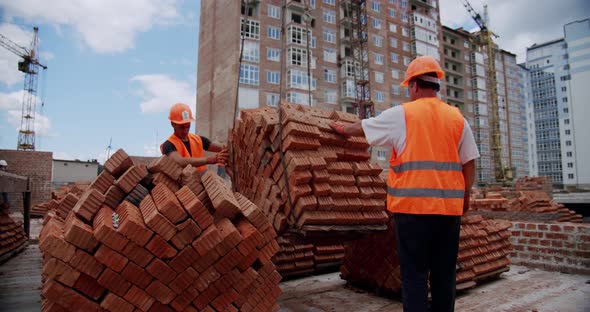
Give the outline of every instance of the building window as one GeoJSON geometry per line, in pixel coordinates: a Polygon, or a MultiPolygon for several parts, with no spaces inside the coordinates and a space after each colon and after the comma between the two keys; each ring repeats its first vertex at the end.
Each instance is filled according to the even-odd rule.
{"type": "Polygon", "coordinates": [[[336,31],[328,29],[324,29],[323,32],[323,38],[325,42],[334,43],[336,43],[336,31]]]}
{"type": "Polygon", "coordinates": [[[271,48],[267,48],[267,59],[270,61],[276,61],[276,62],[280,61],[280,49],[271,48]]]}
{"type": "Polygon", "coordinates": [[[373,18],[372,17],[372,22],[373,28],[377,29],[381,29],[381,24],[382,24],[381,20],[373,18]]]}
{"type": "Polygon", "coordinates": [[[288,29],[288,41],[289,43],[293,43],[301,45],[306,45],[307,43],[307,37],[308,39],[307,33],[308,33],[306,29],[298,26],[292,25],[290,25],[288,29]]]}
{"type": "Polygon", "coordinates": [[[403,50],[406,51],[410,51],[410,44],[407,42],[403,42],[403,50]]]}
{"type": "Polygon", "coordinates": [[[380,102],[384,102],[384,93],[380,91],[376,91],[376,94],[375,95],[376,101],[380,102]]]}
{"type": "Polygon", "coordinates": [[[316,7],[316,0],[310,0],[310,4],[311,8],[315,9],[316,7]]]}
{"type": "Polygon", "coordinates": [[[336,77],[336,70],[334,70],[324,69],[324,79],[326,82],[335,83],[336,83],[337,78],[336,77]]]}
{"type": "Polygon", "coordinates": [[[278,104],[280,99],[280,95],[276,93],[267,93],[266,96],[266,106],[274,107],[278,107],[278,104]]]}
{"type": "Polygon", "coordinates": [[[399,61],[399,55],[396,53],[391,53],[391,61],[394,63],[398,63],[399,61]]]}
{"type": "Polygon", "coordinates": [[[378,150],[377,153],[377,158],[380,160],[386,160],[386,151],[384,150],[378,150]]]}
{"type": "Polygon", "coordinates": [[[566,146],[571,146],[572,144],[571,140],[567,140],[566,142],[566,146]]]}
{"type": "Polygon", "coordinates": [[[337,50],[333,49],[324,48],[324,61],[334,63],[336,63],[336,51],[337,50]]]}
{"type": "Polygon", "coordinates": [[[569,119],[565,119],[564,122],[564,124],[568,125],[570,122],[570,120],[569,119]]]}
{"type": "Polygon", "coordinates": [[[572,173],[568,174],[568,179],[572,180],[573,178],[574,180],[574,174],[570,174],[572,173]]]}
{"type": "MultiPolygon", "coordinates": [[[[287,74],[288,75],[287,88],[292,88],[303,89],[308,90],[309,88],[310,82],[308,78],[307,72],[299,70],[289,70],[287,74]]],[[[311,87],[314,88],[314,84],[312,79],[311,87]]]]}
{"type": "Polygon", "coordinates": [[[572,157],[573,153],[572,155],[572,152],[566,152],[566,156],[568,157],[572,157]]]}
{"type": "Polygon", "coordinates": [[[406,37],[410,36],[409,35],[409,31],[408,28],[402,27],[402,35],[406,37]]]}
{"type": "Polygon", "coordinates": [[[334,90],[329,89],[325,90],[325,101],[326,103],[335,104],[337,103],[337,90],[334,90]]]}
{"type": "Polygon", "coordinates": [[[269,4],[268,7],[268,16],[276,19],[280,19],[280,7],[269,4]]]}
{"type": "Polygon", "coordinates": [[[562,100],[562,102],[567,103],[568,102],[568,98],[567,97],[563,97],[562,100]]]}
{"type": "Polygon", "coordinates": [[[296,104],[305,105],[309,105],[309,99],[308,94],[299,92],[287,92],[287,93],[286,97],[288,102],[296,104]]]}
{"type": "Polygon", "coordinates": [[[287,51],[288,55],[288,63],[289,65],[300,66],[304,67],[307,66],[307,50],[302,48],[293,47],[289,47],[287,51]]]}
{"type": "Polygon", "coordinates": [[[408,18],[407,14],[403,13],[405,14],[402,14],[402,22],[406,23],[408,22],[408,18]]]}
{"type": "Polygon", "coordinates": [[[390,46],[394,48],[397,48],[398,44],[398,42],[396,38],[390,38],[390,46]]]}
{"type": "Polygon", "coordinates": [[[258,40],[260,37],[260,25],[258,21],[250,20],[245,21],[247,20],[242,19],[241,30],[241,36],[247,39],[254,39],[258,40]]]}
{"type": "Polygon", "coordinates": [[[393,85],[392,88],[392,93],[396,95],[400,95],[401,94],[400,90],[400,86],[398,85],[393,85]]]}
{"type": "Polygon", "coordinates": [[[277,71],[267,71],[267,82],[270,84],[279,84],[280,82],[280,73],[277,71]]]}
{"type": "Polygon", "coordinates": [[[572,134],[571,133],[571,130],[567,129],[566,131],[565,129],[565,134],[568,135],[572,134]]]}
{"type": "Polygon", "coordinates": [[[268,37],[275,40],[279,40],[280,38],[280,28],[271,26],[268,26],[268,30],[267,33],[268,37]]]}
{"type": "Polygon", "coordinates": [[[410,58],[406,57],[403,58],[404,62],[404,65],[408,66],[409,65],[411,61],[410,58]]]}
{"type": "Polygon", "coordinates": [[[406,8],[408,3],[408,1],[406,0],[401,0],[401,6],[402,8],[406,8]]]}
{"type": "Polygon", "coordinates": [[[573,163],[572,162],[568,162],[567,165],[568,168],[573,168],[573,163]]]}
{"type": "Polygon", "coordinates": [[[377,47],[382,47],[382,37],[380,36],[374,35],[372,36],[373,42],[373,44],[377,47]]]}
{"type": "Polygon", "coordinates": [[[244,43],[243,56],[243,60],[253,62],[259,62],[259,56],[260,52],[259,51],[259,46],[258,42],[246,41],[244,43]]]}
{"type": "Polygon", "coordinates": [[[397,31],[397,25],[393,24],[394,23],[389,23],[389,31],[392,32],[396,33],[397,31]]]}
{"type": "Polygon", "coordinates": [[[391,71],[392,75],[392,78],[397,79],[399,79],[400,73],[400,71],[396,69],[392,69],[391,71]]]}
{"type": "Polygon", "coordinates": [[[395,9],[391,8],[389,10],[389,16],[393,18],[397,17],[396,16],[396,12],[395,9]]]}
{"type": "Polygon", "coordinates": [[[240,68],[240,83],[248,84],[253,85],[259,85],[259,67],[255,65],[246,64],[242,64],[240,68]]]}
{"type": "Polygon", "coordinates": [[[378,83],[383,83],[384,79],[384,74],[381,72],[374,72],[375,77],[375,81],[378,83]]]}
{"type": "Polygon", "coordinates": [[[311,43],[310,45],[312,49],[316,48],[316,38],[313,36],[311,36],[311,43]]]}
{"type": "Polygon", "coordinates": [[[374,56],[375,64],[379,65],[383,65],[384,63],[384,58],[382,54],[374,53],[374,56]]]}
{"type": "Polygon", "coordinates": [[[336,24],[336,15],[335,11],[331,10],[324,9],[323,12],[323,18],[324,22],[332,24],[336,24]]]}
{"type": "Polygon", "coordinates": [[[567,91],[567,87],[565,86],[564,85],[561,89],[562,92],[563,90],[563,92],[567,91]]]}
{"type": "Polygon", "coordinates": [[[335,0],[323,0],[323,3],[330,4],[328,5],[333,5],[334,7],[335,3],[335,0]]]}
{"type": "Polygon", "coordinates": [[[372,10],[376,12],[380,12],[380,8],[381,4],[380,3],[376,1],[372,1],[371,6],[372,6],[372,10]]]}

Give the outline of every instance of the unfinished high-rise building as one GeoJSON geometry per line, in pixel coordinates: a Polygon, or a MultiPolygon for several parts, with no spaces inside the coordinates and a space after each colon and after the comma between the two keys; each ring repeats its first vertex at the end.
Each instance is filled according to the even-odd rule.
{"type": "MultiPolygon", "coordinates": [[[[342,0],[275,0],[245,1],[246,6],[235,0],[202,0],[201,7],[197,93],[197,127],[199,132],[216,140],[226,141],[227,130],[232,124],[234,108],[237,104],[238,109],[277,105],[281,98],[293,103],[357,113],[365,107],[372,116],[408,100],[407,90],[398,86],[404,78],[405,68],[418,55],[430,55],[441,61],[442,48],[438,42],[442,39],[438,0],[400,0],[378,1],[342,0]],[[238,65],[242,34],[244,38],[242,65],[238,65]],[[284,17],[284,32],[281,32],[284,17]]],[[[391,150],[383,148],[373,148],[373,160],[387,169],[391,150]]]]}
{"type": "MultiPolygon", "coordinates": [[[[490,89],[486,60],[488,56],[484,49],[478,44],[478,34],[468,32],[462,29],[453,29],[443,26],[443,64],[446,75],[447,91],[447,102],[460,108],[472,128],[481,156],[476,162],[478,182],[495,182],[493,146],[491,125],[492,115],[490,89]]],[[[504,167],[511,169],[513,177],[520,177],[528,175],[527,133],[524,108],[525,92],[522,85],[524,81],[520,69],[516,63],[516,56],[509,52],[497,49],[494,69],[496,84],[495,90],[497,102],[499,122],[501,160],[504,167]]]]}

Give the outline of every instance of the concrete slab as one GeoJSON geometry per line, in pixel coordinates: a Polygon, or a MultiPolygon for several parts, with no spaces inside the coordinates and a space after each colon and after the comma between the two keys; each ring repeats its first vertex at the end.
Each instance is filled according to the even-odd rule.
{"type": "MultiPolygon", "coordinates": [[[[554,272],[550,272],[519,266],[511,266],[510,271],[502,274],[499,280],[492,281],[460,294],[456,302],[456,311],[590,311],[590,276],[565,274],[554,272]]],[[[341,280],[338,272],[280,283],[283,295],[279,298],[280,311],[287,312],[312,311],[362,311],[366,312],[389,311],[402,311],[402,305],[399,299],[390,299],[378,297],[371,293],[346,286],[346,281],[341,280]]]]}
{"type": "Polygon", "coordinates": [[[38,245],[29,244],[23,252],[0,266],[0,311],[41,311],[41,297],[40,297],[42,265],[41,254],[38,245]]]}

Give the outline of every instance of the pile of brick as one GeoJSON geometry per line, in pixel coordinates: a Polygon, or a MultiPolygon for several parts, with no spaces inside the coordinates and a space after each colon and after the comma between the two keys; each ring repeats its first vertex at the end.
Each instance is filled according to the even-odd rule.
{"type": "Polygon", "coordinates": [[[40,237],[39,246],[43,254],[43,283],[42,294],[44,311],[64,310],[161,311],[277,311],[276,299],[280,294],[279,282],[281,278],[271,260],[279,248],[272,225],[258,208],[243,196],[230,190],[220,178],[210,172],[202,174],[190,165],[183,169],[166,157],[155,160],[149,166],[134,164],[124,151],[118,150],[105,164],[105,169],[81,196],[66,195],[57,207],[46,215],[40,237]]]}
{"type": "MultiPolygon", "coordinates": [[[[477,281],[496,276],[508,270],[510,249],[510,223],[493,220],[485,220],[480,216],[469,216],[462,218],[457,269],[457,289],[465,289],[475,286],[477,281]]],[[[341,268],[341,277],[354,285],[373,290],[377,290],[386,294],[399,294],[401,290],[401,276],[395,236],[395,225],[392,219],[387,232],[383,233],[372,234],[364,239],[346,245],[344,262],[341,268]]]]}
{"type": "Polygon", "coordinates": [[[48,211],[55,210],[59,207],[61,202],[69,195],[71,195],[78,197],[90,186],[90,182],[77,182],[62,186],[61,186],[52,192],[52,200],[34,205],[31,209],[31,217],[36,217],[43,218],[48,211]]]}
{"type": "Polygon", "coordinates": [[[542,191],[546,193],[552,200],[553,194],[552,177],[524,177],[517,179],[515,186],[517,191],[542,191]]]}
{"type": "Polygon", "coordinates": [[[282,104],[279,110],[270,108],[242,110],[241,117],[231,135],[230,140],[234,142],[234,158],[231,166],[236,188],[261,208],[274,225],[277,232],[282,233],[288,228],[302,229],[308,226],[328,227],[333,226],[346,226],[351,228],[385,224],[388,219],[385,209],[384,202],[386,197],[385,182],[381,176],[382,169],[368,161],[370,156],[366,139],[359,137],[344,138],[333,131],[329,125],[332,120],[348,123],[358,120],[358,116],[338,111],[332,112],[302,105],[282,104]],[[292,207],[289,202],[283,170],[287,171],[288,185],[292,207]],[[282,136],[279,138],[279,112],[282,120],[282,136]],[[284,168],[281,161],[281,152],[284,153],[284,168]],[[282,139],[282,151],[278,150],[282,139]]]}
{"type": "Polygon", "coordinates": [[[545,191],[515,191],[511,189],[494,192],[487,192],[484,197],[483,193],[477,192],[471,200],[470,205],[471,209],[474,213],[493,218],[512,220],[521,220],[545,222],[574,222],[579,223],[583,222],[583,216],[553,201],[545,191]]]}
{"type": "Polygon", "coordinates": [[[294,235],[284,234],[277,239],[280,246],[280,250],[272,260],[277,265],[277,270],[283,278],[291,278],[300,277],[316,273],[322,273],[330,271],[337,271],[342,263],[344,256],[344,245],[337,243],[314,243],[302,241],[294,235]]]}
{"type": "Polygon", "coordinates": [[[9,216],[8,209],[0,208],[0,263],[4,262],[24,248],[27,240],[21,222],[16,222],[9,216]]]}

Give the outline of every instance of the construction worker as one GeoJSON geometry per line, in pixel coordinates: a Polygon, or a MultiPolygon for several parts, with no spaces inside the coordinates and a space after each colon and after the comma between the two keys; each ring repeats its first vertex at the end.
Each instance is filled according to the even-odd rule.
{"type": "Polygon", "coordinates": [[[169,113],[169,119],[174,132],[160,147],[162,154],[168,156],[178,163],[183,168],[189,164],[198,168],[198,170],[203,171],[207,169],[206,164],[218,164],[223,165],[227,164],[228,154],[227,149],[221,144],[212,142],[206,137],[189,133],[191,124],[194,120],[190,106],[182,103],[177,103],[172,106],[169,113]],[[213,156],[205,157],[204,151],[216,152],[213,156]]]}
{"type": "MultiPolygon", "coordinates": [[[[9,206],[8,192],[2,192],[2,208],[3,208],[7,209],[9,206]]],[[[8,165],[6,161],[4,160],[0,160],[0,171],[8,172],[7,171],[7,167],[8,165]]]]}
{"type": "Polygon", "coordinates": [[[397,250],[400,262],[404,311],[428,311],[428,276],[432,296],[431,311],[453,311],[455,298],[455,275],[461,217],[468,209],[470,192],[474,179],[475,171],[474,160],[480,156],[471,129],[459,110],[441,101],[437,96],[444,73],[435,59],[429,56],[421,56],[411,61],[401,85],[409,88],[411,101],[384,111],[379,116],[346,125],[334,121],[330,126],[338,133],[345,136],[364,135],[371,145],[392,148],[387,185],[387,209],[393,214],[396,230],[397,250]]]}

